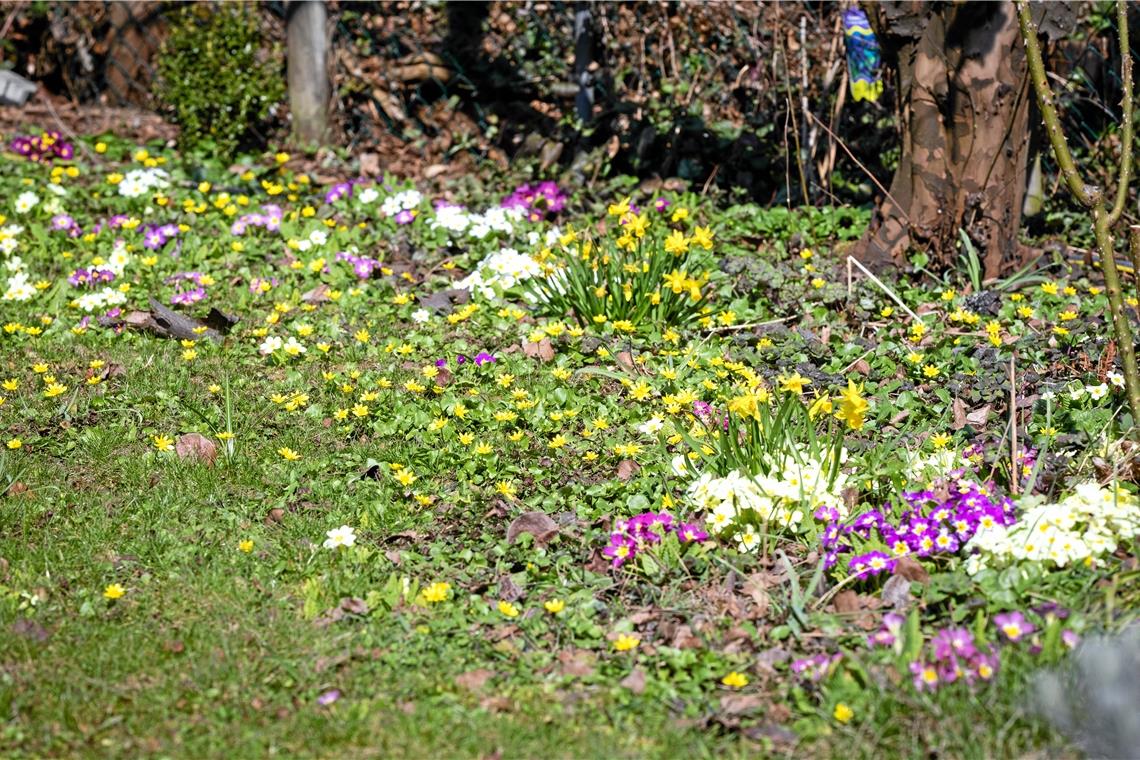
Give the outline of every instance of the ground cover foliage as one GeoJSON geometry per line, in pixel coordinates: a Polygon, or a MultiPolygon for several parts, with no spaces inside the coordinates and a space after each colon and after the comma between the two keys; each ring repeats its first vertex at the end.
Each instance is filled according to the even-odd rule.
{"type": "Polygon", "coordinates": [[[1058,665],[1088,635],[1118,629],[1135,615],[1135,457],[1101,289],[1085,272],[1047,263],[1011,281],[973,284],[951,273],[877,285],[845,267],[841,247],[864,231],[866,211],[765,209],[621,181],[586,193],[544,182],[473,188],[461,197],[429,197],[399,178],[321,185],[284,152],[224,166],[184,165],[176,154],[101,136],[70,146],[57,134],[17,138],[2,158],[0,440],[0,747],[6,756],[440,756],[914,755],[964,757],[1074,750],[1033,711],[1032,674],[1058,665]]]}

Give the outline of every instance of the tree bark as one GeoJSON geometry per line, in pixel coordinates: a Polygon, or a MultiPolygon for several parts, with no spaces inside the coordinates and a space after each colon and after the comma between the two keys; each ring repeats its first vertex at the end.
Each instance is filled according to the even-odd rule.
{"type": "Polygon", "coordinates": [[[902,142],[900,161],[887,197],[861,245],[861,257],[873,263],[903,265],[909,248],[927,251],[935,265],[950,267],[957,257],[958,229],[965,229],[983,258],[985,277],[994,277],[1021,266],[1023,254],[1018,242],[1028,156],[1030,90],[1025,55],[1013,2],[886,2],[876,8],[885,56],[897,59],[898,113],[902,142]]]}

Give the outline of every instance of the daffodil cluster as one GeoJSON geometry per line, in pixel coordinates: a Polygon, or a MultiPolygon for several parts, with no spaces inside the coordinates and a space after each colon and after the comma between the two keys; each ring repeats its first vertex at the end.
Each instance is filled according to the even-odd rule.
{"type": "Polygon", "coordinates": [[[628,198],[609,207],[609,215],[616,220],[611,235],[596,240],[570,227],[533,256],[542,269],[543,277],[534,279],[529,295],[542,311],[558,318],[572,313],[581,324],[627,323],[631,328],[642,324],[679,325],[703,318],[711,325],[713,317],[705,288],[710,276],[697,252],[713,250],[713,234],[709,228],[697,226],[688,235],[680,224],[688,217],[675,211],[667,220],[662,209],[654,216],[637,208],[628,198]]]}

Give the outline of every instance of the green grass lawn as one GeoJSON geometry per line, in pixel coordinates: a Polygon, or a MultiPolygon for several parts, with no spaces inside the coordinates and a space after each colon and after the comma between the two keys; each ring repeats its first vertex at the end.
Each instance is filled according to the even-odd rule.
{"type": "Polygon", "coordinates": [[[866,280],[848,294],[837,246],[861,232],[863,212],[773,212],[680,196],[634,198],[643,214],[631,214],[619,195],[575,193],[557,217],[514,218],[496,209],[508,186],[465,197],[466,211],[439,209],[391,179],[330,200],[287,159],[191,177],[173,154],[145,154],[107,137],[98,165],[76,164],[76,176],[10,155],[0,158],[3,323],[0,342],[0,755],[7,757],[702,757],[707,756],[986,757],[1073,752],[1032,710],[1032,673],[1059,664],[1077,638],[1133,619],[1137,512],[1123,436],[1130,424],[1107,359],[1104,295],[1082,274],[1047,270],[1004,291],[973,292],[965,282],[891,281],[893,291],[921,322],[866,280]],[[1009,540],[978,549],[936,509],[970,483],[1009,520],[1009,540]],[[924,491],[929,516],[954,543],[929,551],[891,542],[906,496],[924,491]],[[1035,553],[1015,531],[1044,503],[1084,542],[1064,555],[1035,553]],[[1010,463],[1008,364],[1015,350],[1019,397],[1017,463],[1010,463]],[[148,299],[196,321],[214,308],[239,321],[175,324],[148,299]],[[968,641],[952,657],[935,654],[948,631],[968,641]],[[623,521],[666,511],[648,535],[623,521]],[[881,550],[883,568],[865,572],[851,562],[881,550]],[[115,270],[108,282],[82,281],[79,271],[115,270]],[[453,289],[474,272],[480,278],[468,296],[453,289]]]}

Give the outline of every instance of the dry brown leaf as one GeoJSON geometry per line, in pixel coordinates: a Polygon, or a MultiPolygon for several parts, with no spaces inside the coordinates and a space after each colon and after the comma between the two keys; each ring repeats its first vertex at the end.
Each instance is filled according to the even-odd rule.
{"type": "Polygon", "coordinates": [[[490,679],[494,677],[495,673],[488,669],[479,668],[457,675],[454,680],[456,685],[468,691],[479,691],[490,679]]]}
{"type": "Polygon", "coordinates": [[[581,677],[591,676],[594,672],[595,655],[588,650],[580,649],[574,649],[559,652],[558,659],[561,664],[561,671],[564,676],[581,677]]]}
{"type": "Polygon", "coordinates": [[[900,575],[894,575],[885,582],[881,591],[881,597],[884,603],[900,611],[904,610],[909,606],[911,599],[910,588],[911,582],[900,575]]]}
{"type": "Polygon", "coordinates": [[[513,543],[518,536],[524,533],[528,533],[534,536],[536,543],[544,544],[550,541],[558,532],[558,526],[549,516],[541,512],[527,512],[514,519],[507,530],[507,543],[513,543]]]}
{"type": "Polygon", "coordinates": [[[836,611],[842,614],[848,614],[858,612],[861,607],[859,596],[855,591],[849,590],[845,590],[836,595],[833,602],[836,611]]]}
{"type": "Polygon", "coordinates": [[[894,574],[910,581],[923,584],[929,583],[930,578],[928,573],[925,569],[914,557],[905,556],[898,559],[894,570],[894,574]]]}
{"type": "Polygon", "coordinates": [[[620,462],[617,468],[617,477],[623,481],[627,481],[640,470],[640,466],[636,461],[626,459],[620,462]]]}
{"type": "Polygon", "coordinates": [[[992,407],[989,403],[973,411],[968,411],[964,402],[960,399],[954,399],[951,408],[952,413],[951,430],[960,430],[968,425],[976,427],[981,427],[985,425],[992,407]]]}
{"type": "Polygon", "coordinates": [[[537,358],[544,362],[550,362],[554,357],[554,350],[551,342],[548,338],[544,338],[536,344],[525,340],[522,344],[524,355],[530,358],[537,358]]]}
{"type": "Polygon", "coordinates": [[[645,691],[647,680],[646,672],[640,668],[636,668],[620,682],[621,686],[628,689],[633,693],[639,695],[645,691]]]}
{"type": "Polygon", "coordinates": [[[755,712],[766,703],[765,697],[758,694],[727,694],[720,699],[720,711],[728,715],[743,715],[755,712]]]}
{"type": "Polygon", "coordinates": [[[328,294],[330,290],[328,285],[323,283],[306,292],[301,296],[301,300],[305,303],[312,304],[317,304],[326,302],[330,300],[328,294]]]}
{"type": "Polygon", "coordinates": [[[217,457],[217,446],[212,440],[197,433],[189,433],[179,437],[175,444],[175,451],[180,459],[200,462],[212,467],[217,457]]]}

